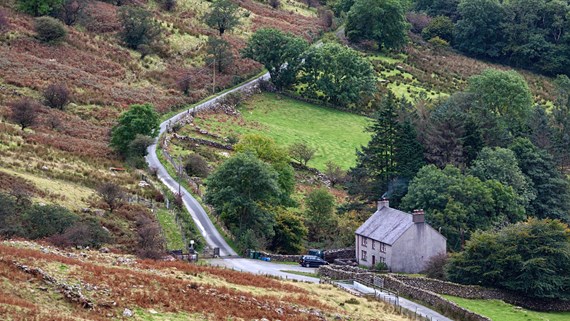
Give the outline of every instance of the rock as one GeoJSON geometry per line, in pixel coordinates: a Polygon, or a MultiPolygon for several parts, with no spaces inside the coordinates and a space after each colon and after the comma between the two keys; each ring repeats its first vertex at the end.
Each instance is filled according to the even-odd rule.
{"type": "Polygon", "coordinates": [[[44,165],[44,166],[41,167],[41,169],[45,171],[49,170],[49,168],[48,167],[44,165]]]}
{"type": "Polygon", "coordinates": [[[97,209],[92,212],[97,216],[100,216],[101,217],[105,215],[105,211],[100,209],[97,209]]]}
{"type": "Polygon", "coordinates": [[[108,253],[111,251],[106,247],[102,247],[99,251],[99,252],[104,253],[108,253]]]}
{"type": "Polygon", "coordinates": [[[148,312],[151,314],[157,314],[158,312],[157,311],[153,309],[149,309],[148,312]]]}
{"type": "Polygon", "coordinates": [[[130,310],[131,309],[125,308],[123,312],[123,316],[126,317],[131,317],[135,314],[130,310]]]}

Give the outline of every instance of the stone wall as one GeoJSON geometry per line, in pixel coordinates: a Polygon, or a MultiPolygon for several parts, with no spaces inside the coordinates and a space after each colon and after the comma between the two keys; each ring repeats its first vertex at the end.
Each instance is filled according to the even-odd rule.
{"type": "Polygon", "coordinates": [[[233,146],[230,144],[224,144],[204,139],[190,137],[188,136],[182,136],[174,133],[173,137],[174,137],[181,140],[187,141],[191,143],[202,145],[204,145],[216,148],[229,150],[233,150],[233,146]]]}
{"type": "Polygon", "coordinates": [[[324,258],[328,263],[332,262],[337,259],[346,260],[350,260],[355,258],[355,248],[353,247],[349,247],[347,248],[332,250],[328,250],[324,252],[324,258]]]}
{"type": "Polygon", "coordinates": [[[270,252],[256,251],[260,253],[261,257],[267,257],[271,259],[271,261],[282,262],[299,262],[302,256],[303,255],[285,255],[269,253],[270,252]]]}
{"type": "Polygon", "coordinates": [[[434,279],[410,277],[401,275],[393,275],[393,277],[411,286],[435,292],[436,293],[450,295],[470,299],[493,299],[502,300],[508,303],[525,308],[538,311],[570,311],[570,301],[552,300],[535,299],[523,296],[518,294],[497,289],[486,288],[478,286],[468,285],[463,285],[434,279]]]}

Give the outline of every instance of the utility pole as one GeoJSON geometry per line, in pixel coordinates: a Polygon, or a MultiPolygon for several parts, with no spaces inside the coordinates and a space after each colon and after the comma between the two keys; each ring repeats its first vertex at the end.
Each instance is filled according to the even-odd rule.
{"type": "Polygon", "coordinates": [[[182,165],[180,156],[178,156],[178,193],[179,197],[182,197],[181,192],[181,177],[182,165]]]}
{"type": "Polygon", "coordinates": [[[214,55],[213,66],[213,94],[215,94],[215,90],[216,74],[216,59],[214,55]]]}

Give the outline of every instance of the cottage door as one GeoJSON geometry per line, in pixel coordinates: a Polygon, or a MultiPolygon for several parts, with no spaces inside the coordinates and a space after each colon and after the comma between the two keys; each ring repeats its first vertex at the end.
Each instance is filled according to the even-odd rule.
{"type": "Polygon", "coordinates": [[[375,260],[376,262],[375,256],[376,255],[372,255],[372,266],[375,266],[376,264],[376,263],[375,260]]]}

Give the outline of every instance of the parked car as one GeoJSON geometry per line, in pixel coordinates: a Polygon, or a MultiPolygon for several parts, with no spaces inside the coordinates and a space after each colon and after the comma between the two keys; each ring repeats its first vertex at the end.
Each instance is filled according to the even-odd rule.
{"type": "Polygon", "coordinates": [[[318,267],[322,265],[326,265],[329,263],[319,257],[312,255],[304,255],[300,260],[299,264],[304,267],[318,267]]]}

